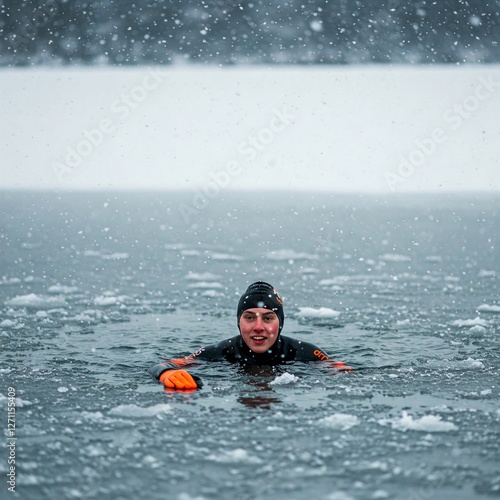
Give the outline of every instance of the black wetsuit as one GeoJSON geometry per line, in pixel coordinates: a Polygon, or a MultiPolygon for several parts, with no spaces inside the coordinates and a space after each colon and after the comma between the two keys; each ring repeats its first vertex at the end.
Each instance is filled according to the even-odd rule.
{"type": "Polygon", "coordinates": [[[269,350],[261,354],[252,352],[243,341],[241,334],[229,339],[205,347],[187,357],[168,361],[151,366],[148,371],[157,380],[164,371],[172,369],[179,369],[194,363],[198,360],[213,361],[227,361],[231,363],[238,363],[245,367],[259,365],[277,365],[297,361],[317,361],[329,359],[325,352],[313,344],[280,335],[275,343],[269,350]]]}

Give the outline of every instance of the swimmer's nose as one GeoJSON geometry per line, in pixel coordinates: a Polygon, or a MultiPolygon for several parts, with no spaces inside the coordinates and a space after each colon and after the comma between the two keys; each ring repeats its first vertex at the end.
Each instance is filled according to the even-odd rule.
{"type": "Polygon", "coordinates": [[[258,316],[256,319],[255,325],[254,327],[254,331],[260,331],[258,332],[264,331],[263,322],[263,320],[261,316],[258,316]]]}

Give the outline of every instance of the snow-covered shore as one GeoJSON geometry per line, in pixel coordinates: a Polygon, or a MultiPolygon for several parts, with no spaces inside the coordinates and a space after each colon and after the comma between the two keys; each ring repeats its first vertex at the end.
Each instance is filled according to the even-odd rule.
{"type": "Polygon", "coordinates": [[[0,84],[2,119],[2,188],[193,189],[254,188],[309,189],[382,192],[415,191],[499,190],[498,170],[500,151],[500,66],[365,66],[235,67],[229,68],[186,66],[175,67],[2,69],[0,84]]]}

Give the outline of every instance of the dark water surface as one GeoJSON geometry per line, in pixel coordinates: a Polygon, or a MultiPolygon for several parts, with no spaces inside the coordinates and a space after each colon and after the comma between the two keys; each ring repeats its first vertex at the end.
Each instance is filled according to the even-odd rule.
{"type": "Polygon", "coordinates": [[[0,397],[3,433],[0,462],[2,499],[139,498],[185,500],[216,499],[455,499],[500,497],[500,251],[500,197],[490,195],[420,196],[374,196],[274,193],[224,193],[202,206],[193,202],[193,193],[79,193],[65,194],[6,192],[0,194],[0,397]],[[196,368],[206,385],[192,394],[168,393],[147,375],[146,368],[157,360],[185,354],[236,333],[236,300],[250,282],[263,278],[276,286],[285,299],[285,334],[320,344],[330,355],[360,369],[337,377],[319,364],[298,364],[246,373],[231,365],[214,363],[196,368]],[[7,405],[10,386],[16,394],[16,494],[8,492],[7,405]]]}

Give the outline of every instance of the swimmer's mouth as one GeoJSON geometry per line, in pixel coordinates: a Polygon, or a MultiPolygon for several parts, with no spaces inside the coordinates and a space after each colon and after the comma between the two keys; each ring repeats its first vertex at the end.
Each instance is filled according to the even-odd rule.
{"type": "Polygon", "coordinates": [[[266,340],[266,337],[262,336],[253,336],[252,339],[253,340],[257,342],[263,341],[266,340]]]}

